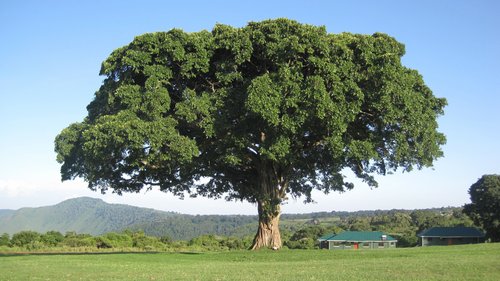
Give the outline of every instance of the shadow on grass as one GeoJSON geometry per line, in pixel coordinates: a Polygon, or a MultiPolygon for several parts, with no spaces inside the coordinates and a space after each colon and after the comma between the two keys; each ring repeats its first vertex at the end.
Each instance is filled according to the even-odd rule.
{"type": "Polygon", "coordinates": [[[204,253],[200,252],[171,252],[149,251],[118,251],[114,252],[0,252],[0,257],[5,257],[28,256],[54,256],[59,255],[63,256],[67,255],[71,256],[72,255],[106,255],[129,254],[158,254],[167,253],[171,254],[194,255],[200,255],[204,253]]]}
{"type": "Polygon", "coordinates": [[[0,257],[17,256],[29,256],[33,255],[33,256],[37,255],[42,256],[63,255],[105,255],[126,254],[153,254],[162,253],[160,252],[155,252],[149,251],[145,252],[139,251],[126,251],[122,252],[6,252],[0,253],[0,257]]]}

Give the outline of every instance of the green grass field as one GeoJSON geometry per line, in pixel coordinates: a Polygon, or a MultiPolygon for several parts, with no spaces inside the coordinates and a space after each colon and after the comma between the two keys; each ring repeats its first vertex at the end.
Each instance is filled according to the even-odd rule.
{"type": "Polygon", "coordinates": [[[341,251],[315,250],[252,251],[194,253],[128,253],[17,255],[10,254],[0,255],[0,280],[385,280],[500,280],[500,243],[494,244],[377,250],[341,251]]]}

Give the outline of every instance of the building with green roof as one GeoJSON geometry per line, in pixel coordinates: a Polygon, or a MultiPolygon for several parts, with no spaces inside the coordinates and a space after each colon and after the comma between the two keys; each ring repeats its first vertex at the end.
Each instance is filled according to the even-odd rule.
{"type": "Polygon", "coordinates": [[[446,245],[471,244],[480,243],[484,242],[485,238],[485,234],[479,230],[473,227],[433,227],[424,231],[417,235],[420,239],[421,246],[446,245]]]}
{"type": "Polygon", "coordinates": [[[334,250],[339,249],[369,249],[392,248],[396,247],[397,240],[390,236],[381,232],[376,231],[372,232],[352,231],[346,231],[337,235],[333,234],[326,235],[319,238],[320,248],[330,249],[334,250]]]}

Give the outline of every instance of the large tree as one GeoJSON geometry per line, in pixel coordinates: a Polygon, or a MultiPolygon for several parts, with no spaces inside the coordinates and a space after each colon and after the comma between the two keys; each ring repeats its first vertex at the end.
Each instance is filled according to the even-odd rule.
{"type": "Polygon", "coordinates": [[[483,175],[479,180],[470,187],[469,191],[471,203],[464,206],[464,213],[468,215],[473,220],[475,224],[486,230],[487,235],[493,242],[500,242],[500,175],[483,175]]]}
{"type": "Polygon", "coordinates": [[[136,192],[144,188],[156,188],[182,197],[187,194],[248,201],[258,206],[259,224],[253,248],[269,247],[278,248],[282,245],[279,231],[280,205],[291,196],[311,201],[311,191],[315,188],[326,193],[351,189],[353,184],[345,180],[344,172],[349,169],[371,186],[377,186],[372,174],[383,174],[400,169],[405,171],[430,166],[442,153],[439,147],[445,143],[445,136],[437,131],[437,117],[442,114],[446,101],[433,95],[418,72],[402,65],[400,60],[405,51],[404,46],[386,34],[363,35],[346,33],[329,35],[324,27],[311,26],[284,19],[248,23],[243,29],[217,24],[211,32],[206,31],[187,33],[177,29],[138,36],[128,45],[116,50],[103,62],[100,73],[106,77],[92,102],[87,106],[88,116],[81,122],[70,125],[57,136],[55,146],[63,180],[82,177],[93,191],[136,192]]]}

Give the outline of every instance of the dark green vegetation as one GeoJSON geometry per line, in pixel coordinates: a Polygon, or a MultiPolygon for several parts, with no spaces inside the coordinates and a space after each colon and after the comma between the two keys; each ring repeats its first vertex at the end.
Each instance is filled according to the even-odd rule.
{"type": "MultiPolygon", "coordinates": [[[[124,249],[167,251],[178,251],[193,250],[200,251],[245,249],[250,246],[257,217],[253,216],[194,216],[169,213],[124,205],[108,204],[99,199],[79,198],[65,201],[55,206],[20,210],[12,212],[13,216],[0,219],[0,233],[7,232],[5,229],[17,224],[17,221],[33,222],[32,226],[26,225],[18,231],[6,233],[0,237],[0,246],[10,246],[3,251],[96,251],[100,249],[107,249],[111,251],[120,251],[124,249]],[[134,224],[120,223],[134,216],[141,217],[134,224]],[[51,226],[80,226],[78,230],[71,228],[51,228],[51,226]],[[108,225],[105,229],[94,229],[94,225],[108,225]],[[86,229],[84,224],[90,221],[95,222],[86,229]],[[80,217],[75,213],[86,214],[80,217]],[[56,219],[61,221],[51,224],[56,219]]],[[[403,210],[344,212],[329,212],[306,214],[284,214],[281,226],[284,246],[293,249],[312,249],[317,247],[317,238],[328,233],[338,233],[344,230],[363,231],[382,231],[398,239],[398,247],[408,247],[417,245],[417,233],[432,226],[473,226],[472,221],[462,212],[461,208],[442,208],[436,209],[407,211],[403,210]]]]}
{"type": "Polygon", "coordinates": [[[420,280],[468,280],[493,281],[500,280],[500,244],[482,244],[478,245],[452,246],[386,250],[335,251],[319,250],[302,251],[294,250],[253,252],[249,251],[194,253],[127,254],[61,255],[26,255],[0,256],[0,280],[253,280],[420,280]]]}
{"type": "Polygon", "coordinates": [[[306,25],[288,19],[279,19],[251,23],[240,29],[218,23],[212,30],[190,33],[177,29],[138,36],[128,45],[116,50],[103,62],[100,73],[106,77],[92,102],[87,106],[88,116],[81,122],[70,125],[57,136],[55,146],[63,180],[82,177],[93,191],[137,192],[143,188],[155,188],[181,196],[187,193],[197,195],[249,201],[257,204],[259,222],[253,248],[268,247],[279,248],[283,245],[279,229],[280,205],[290,197],[302,197],[311,202],[311,191],[316,188],[326,193],[351,189],[353,184],[344,180],[343,172],[348,169],[371,186],[377,186],[372,175],[432,166],[434,160],[443,155],[440,146],[445,143],[445,136],[437,131],[437,117],[442,115],[446,101],[433,95],[418,72],[401,65],[401,58],[405,52],[405,46],[386,34],[363,35],[346,33],[328,34],[325,27],[306,25]]]}
{"type": "Polygon", "coordinates": [[[469,192],[471,200],[471,203],[464,206],[464,212],[472,218],[476,224],[482,226],[486,231],[487,237],[493,241],[500,242],[500,175],[483,175],[479,180],[470,187],[469,192]]]}

